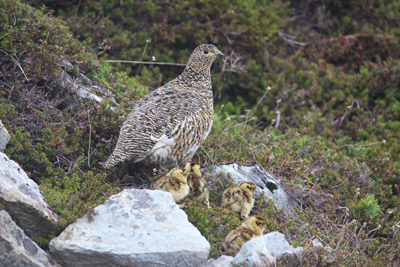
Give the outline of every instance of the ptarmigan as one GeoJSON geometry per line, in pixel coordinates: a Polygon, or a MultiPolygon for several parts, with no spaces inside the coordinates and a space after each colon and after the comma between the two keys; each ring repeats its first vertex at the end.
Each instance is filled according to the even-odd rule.
{"type": "Polygon", "coordinates": [[[197,149],[207,137],[211,129],[213,118],[213,98],[210,68],[216,57],[225,55],[212,44],[202,44],[193,51],[182,74],[173,80],[142,98],[134,107],[131,113],[121,127],[120,134],[115,150],[102,167],[110,168],[121,162],[130,161],[134,163],[142,161],[146,164],[157,164],[161,167],[165,168],[184,165],[191,160],[197,149]]]}
{"type": "Polygon", "coordinates": [[[225,241],[225,246],[227,254],[231,255],[231,256],[235,257],[240,250],[243,245],[252,238],[262,236],[266,226],[266,220],[259,216],[255,215],[250,217],[237,228],[233,230],[226,236],[225,241]]]}
{"type": "Polygon", "coordinates": [[[194,161],[193,161],[186,163],[185,168],[185,169],[187,173],[186,179],[187,177],[187,182],[190,188],[190,192],[188,196],[188,198],[196,202],[206,204],[208,208],[211,208],[209,204],[209,191],[207,187],[206,188],[206,183],[207,183],[205,179],[201,177],[201,172],[199,163],[194,161]]]}
{"type": "MultiPolygon", "coordinates": [[[[176,168],[172,171],[171,176],[165,176],[161,178],[155,183],[154,188],[160,190],[164,191],[169,192],[172,194],[173,198],[175,201],[177,203],[184,199],[189,194],[190,190],[190,188],[187,182],[186,175],[186,171],[182,168],[176,168]]],[[[184,204],[178,206],[183,207],[184,207],[184,204]]]]}
{"type": "Polygon", "coordinates": [[[256,190],[256,185],[251,182],[241,182],[237,186],[229,188],[224,191],[222,198],[222,204],[226,204],[227,208],[235,212],[239,213],[242,219],[246,219],[254,205],[254,201],[253,196],[256,190]]]}

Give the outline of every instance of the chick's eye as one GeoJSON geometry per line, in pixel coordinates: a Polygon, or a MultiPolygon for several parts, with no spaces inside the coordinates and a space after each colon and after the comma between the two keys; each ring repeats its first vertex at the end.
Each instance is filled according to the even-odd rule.
{"type": "Polygon", "coordinates": [[[208,54],[208,50],[204,50],[204,52],[203,50],[204,54],[208,54]]]}

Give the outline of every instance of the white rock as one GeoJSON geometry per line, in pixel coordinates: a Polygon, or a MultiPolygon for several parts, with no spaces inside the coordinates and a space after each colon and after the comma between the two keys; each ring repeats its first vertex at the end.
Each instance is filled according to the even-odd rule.
{"type": "Polygon", "coordinates": [[[224,255],[216,259],[209,259],[204,266],[205,267],[232,267],[232,265],[231,264],[234,258],[231,256],[224,255]]]}
{"type": "Polygon", "coordinates": [[[50,256],[39,247],[29,238],[25,235],[22,229],[18,227],[5,210],[0,210],[0,266],[15,267],[29,266],[34,267],[51,267],[49,266],[57,267],[61,266],[54,261],[50,256]]]}
{"type": "Polygon", "coordinates": [[[45,201],[43,196],[40,192],[37,184],[29,178],[22,168],[15,162],[9,159],[6,154],[0,152],[0,204],[4,205],[6,210],[17,224],[17,225],[23,229],[28,236],[39,236],[46,237],[52,232],[56,234],[60,233],[62,229],[58,224],[58,217],[50,208],[45,201]]]}
{"type": "Polygon", "coordinates": [[[230,172],[231,177],[235,184],[244,181],[248,181],[252,182],[257,185],[257,192],[255,196],[257,197],[259,193],[264,192],[265,196],[273,201],[275,205],[278,209],[284,209],[287,214],[295,214],[294,209],[296,204],[290,197],[286,192],[284,187],[270,174],[261,169],[259,166],[250,166],[252,167],[244,166],[241,167],[236,164],[229,165],[218,166],[213,170],[211,174],[212,178],[215,178],[216,174],[222,172],[226,175],[230,172]]]}
{"type": "Polygon", "coordinates": [[[156,190],[132,189],[125,189],[120,193],[111,197],[103,204],[93,209],[99,214],[93,217],[93,221],[89,222],[86,215],[67,227],[62,234],[50,242],[50,249],[53,256],[68,266],[106,266],[110,267],[115,266],[121,267],[126,266],[202,266],[205,262],[210,249],[209,243],[192,224],[188,222],[187,215],[175,203],[170,193],[156,190]]]}
{"type": "Polygon", "coordinates": [[[0,121],[0,152],[4,152],[6,146],[10,139],[10,136],[7,130],[4,125],[3,126],[1,119],[0,121]]]}
{"type": "Polygon", "coordinates": [[[262,236],[250,239],[247,243],[245,243],[239,252],[235,257],[233,261],[234,264],[245,264],[250,267],[255,266],[275,266],[276,262],[284,258],[288,259],[289,266],[300,266],[304,255],[304,249],[300,247],[294,248],[287,242],[283,234],[277,232],[273,232],[262,236]]]}
{"type": "MultiPolygon", "coordinates": [[[[77,73],[69,72],[75,76],[73,77],[67,73],[69,71],[64,71],[56,81],[60,85],[53,89],[52,93],[52,97],[56,97],[63,96],[70,94],[69,89],[75,92],[83,99],[92,99],[98,102],[98,103],[102,102],[106,99],[110,100],[114,104],[110,108],[114,111],[118,106],[118,104],[114,98],[109,90],[103,87],[94,85],[90,79],[81,73],[78,73],[78,77],[74,75],[77,73]]],[[[74,99],[69,99],[61,102],[58,106],[58,108],[63,109],[71,105],[81,105],[74,99]]],[[[66,70],[70,70],[74,68],[74,67],[69,61],[64,59],[61,64],[66,70]]]]}

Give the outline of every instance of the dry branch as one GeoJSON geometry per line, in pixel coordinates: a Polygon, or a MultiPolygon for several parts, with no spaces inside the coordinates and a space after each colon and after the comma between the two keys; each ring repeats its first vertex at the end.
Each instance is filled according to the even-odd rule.
{"type": "Polygon", "coordinates": [[[104,60],[104,62],[111,63],[125,63],[138,64],[142,64],[153,65],[151,64],[158,65],[164,65],[181,66],[186,66],[186,64],[180,63],[176,63],[160,62],[156,62],[138,61],[120,60],[104,60]]]}

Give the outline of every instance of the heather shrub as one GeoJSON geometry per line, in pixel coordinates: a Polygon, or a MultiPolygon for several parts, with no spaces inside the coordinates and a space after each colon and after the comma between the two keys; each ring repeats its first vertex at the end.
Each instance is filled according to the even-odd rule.
{"type": "Polygon", "coordinates": [[[39,184],[47,202],[60,215],[60,224],[65,226],[77,219],[119,190],[118,181],[99,168],[99,162],[104,161],[112,149],[127,111],[124,108],[126,104],[130,107],[148,91],[133,78],[128,77],[125,72],[119,72],[109,65],[97,66],[97,57],[89,47],[75,39],[59,18],[54,18],[46,8],[36,10],[17,1],[2,1],[0,13],[5,14],[0,22],[1,28],[0,36],[8,36],[2,39],[0,55],[1,68],[0,77],[0,118],[10,133],[11,139],[5,151],[8,156],[19,163],[27,173],[29,177],[39,184]],[[86,101],[80,98],[72,88],[67,88],[68,95],[61,97],[54,97],[52,92],[58,89],[58,80],[62,72],[67,72],[77,80],[76,72],[84,72],[96,82],[112,90],[120,104],[117,110],[113,111],[110,107],[114,105],[110,100],[100,104],[92,100],[86,101]],[[62,60],[67,60],[74,64],[76,69],[66,69],[60,64],[62,60]],[[59,104],[69,98],[68,106],[61,108],[59,104]]]}

